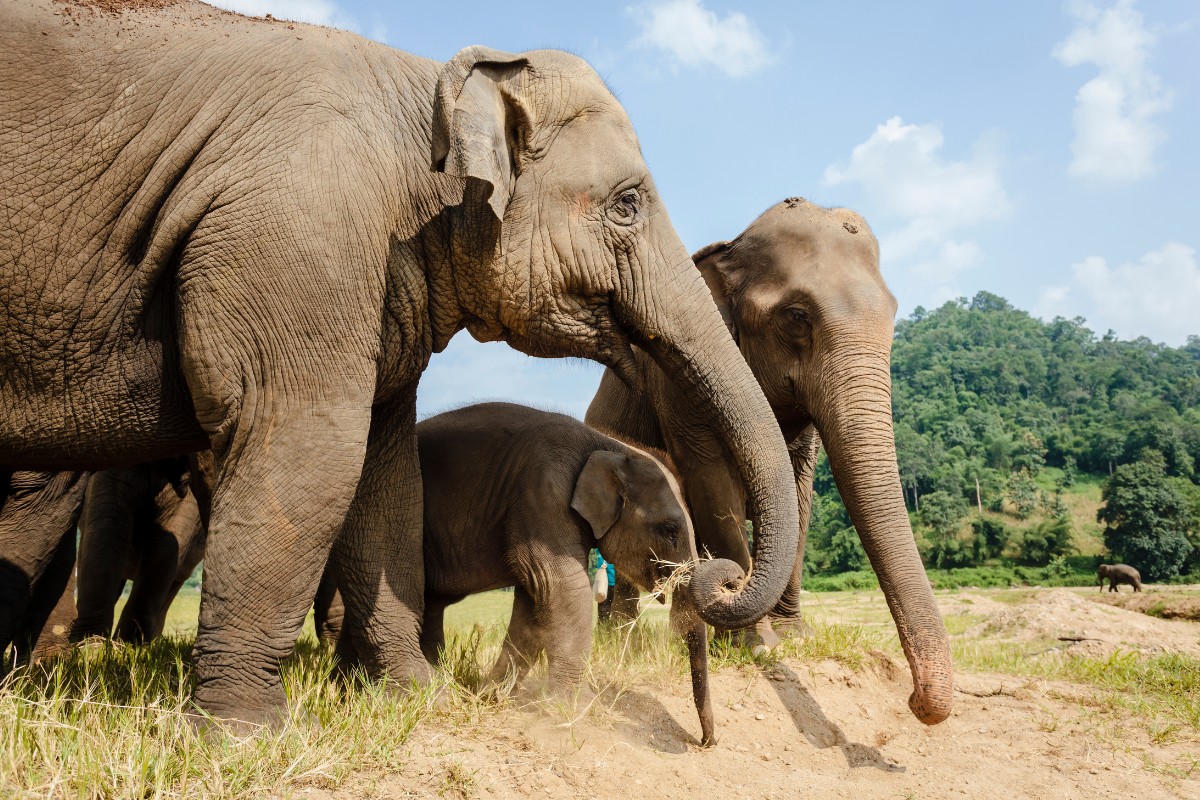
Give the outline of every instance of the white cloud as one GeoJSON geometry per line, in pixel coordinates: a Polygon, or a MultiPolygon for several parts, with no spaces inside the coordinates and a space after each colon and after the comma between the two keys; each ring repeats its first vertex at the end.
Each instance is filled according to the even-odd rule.
{"type": "Polygon", "coordinates": [[[581,420],[597,389],[603,368],[598,363],[576,359],[536,359],[525,355],[501,343],[478,343],[465,332],[460,332],[443,352],[433,356],[420,381],[417,404],[422,417],[472,403],[494,400],[506,400],[570,414],[581,420]]]}
{"type": "Polygon", "coordinates": [[[345,29],[358,32],[358,25],[355,19],[329,0],[206,0],[212,5],[249,16],[263,16],[270,14],[276,18],[345,29]]]}
{"type": "Polygon", "coordinates": [[[1074,115],[1075,138],[1071,146],[1073,157],[1067,171],[1074,176],[1113,182],[1135,181],[1155,172],[1155,152],[1166,136],[1154,119],[1172,106],[1172,93],[1162,87],[1160,79],[1146,64],[1157,37],[1145,27],[1142,16],[1134,9],[1134,0],[1118,0],[1113,7],[1103,10],[1088,2],[1074,2],[1071,11],[1077,22],[1075,29],[1051,52],[1066,67],[1090,64],[1097,68],[1098,75],[1083,85],[1077,94],[1074,115]]]}
{"type": "Polygon", "coordinates": [[[1183,344],[1189,335],[1200,334],[1200,268],[1194,248],[1177,242],[1168,242],[1162,248],[1148,252],[1137,261],[1110,266],[1103,257],[1091,256],[1071,266],[1072,279],[1070,285],[1055,285],[1042,288],[1035,313],[1042,318],[1084,316],[1088,321],[1089,327],[1101,333],[1111,328],[1123,338],[1142,336],[1173,345],[1183,344]]]}
{"type": "Polygon", "coordinates": [[[984,222],[1004,218],[1012,208],[1001,177],[1001,159],[981,142],[968,160],[948,160],[940,154],[945,139],[938,124],[910,125],[895,116],[878,126],[872,136],[854,148],[848,164],[827,166],[822,180],[829,185],[857,182],[867,194],[870,211],[900,223],[880,236],[882,259],[907,265],[915,276],[935,287],[934,296],[957,295],[953,282],[958,273],[981,264],[985,254],[975,241],[954,238],[954,234],[984,222]]]}
{"type": "Polygon", "coordinates": [[[764,67],[773,60],[766,41],[755,25],[742,13],[730,12],[723,18],[704,7],[700,0],[667,0],[628,7],[626,11],[640,25],[641,33],[634,45],[660,49],[667,52],[677,64],[692,68],[711,66],[734,78],[748,75],[764,67]]]}

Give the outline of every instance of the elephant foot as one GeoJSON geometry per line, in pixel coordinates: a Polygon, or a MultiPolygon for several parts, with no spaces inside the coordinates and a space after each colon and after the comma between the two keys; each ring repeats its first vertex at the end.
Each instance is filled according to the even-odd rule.
{"type": "Polygon", "coordinates": [[[810,624],[798,613],[791,615],[772,615],[767,618],[772,628],[780,637],[804,640],[814,635],[814,631],[810,624]]]}
{"type": "Polygon", "coordinates": [[[206,732],[218,726],[237,736],[242,737],[263,729],[278,729],[289,719],[287,699],[277,672],[264,670],[253,675],[257,680],[247,679],[246,673],[224,676],[225,680],[200,679],[192,698],[198,713],[192,724],[199,730],[206,732]]]}

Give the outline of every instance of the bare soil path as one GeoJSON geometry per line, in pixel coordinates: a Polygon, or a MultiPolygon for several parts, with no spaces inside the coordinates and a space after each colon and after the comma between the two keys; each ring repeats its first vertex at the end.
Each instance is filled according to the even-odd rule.
{"type": "MultiPolygon", "coordinates": [[[[593,710],[572,722],[533,707],[489,710],[471,727],[423,723],[409,740],[397,774],[357,777],[335,791],[309,790],[308,797],[646,798],[1038,798],[1200,798],[1200,731],[1127,720],[1110,712],[1096,687],[1003,674],[962,672],[958,675],[955,715],[939,726],[927,728],[910,715],[905,702],[911,687],[907,668],[895,654],[875,650],[857,672],[832,660],[809,663],[789,658],[770,666],[726,668],[713,676],[719,744],[705,751],[695,745],[698,726],[684,679],[664,679],[660,685],[634,686],[616,698],[604,693],[593,710]]],[[[1071,590],[960,591],[938,597],[956,642],[1062,643],[1044,657],[1069,659],[1074,649],[1091,658],[1120,648],[1150,654],[1172,652],[1200,655],[1200,623],[1162,619],[1104,604],[1086,592],[1071,590]]],[[[881,596],[864,593],[809,597],[809,614],[818,621],[851,621],[864,625],[889,624],[881,596]]]]}

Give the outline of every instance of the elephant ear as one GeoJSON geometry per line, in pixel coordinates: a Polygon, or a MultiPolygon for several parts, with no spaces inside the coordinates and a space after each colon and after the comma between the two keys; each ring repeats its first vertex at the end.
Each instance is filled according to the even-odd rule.
{"type": "Polygon", "coordinates": [[[520,155],[529,137],[530,115],[514,87],[515,79],[529,64],[527,58],[480,46],[471,46],[460,51],[443,67],[437,83],[432,120],[432,167],[436,171],[466,179],[470,189],[487,201],[498,220],[502,220],[511,196],[520,155]]]}
{"type": "Polygon", "coordinates": [[[736,268],[730,256],[731,241],[720,241],[701,248],[691,257],[698,268],[710,291],[721,316],[735,341],[738,341],[738,332],[733,311],[731,298],[734,275],[736,268]]]}
{"type": "Polygon", "coordinates": [[[591,526],[594,536],[598,540],[602,538],[620,517],[624,504],[623,491],[627,457],[623,454],[605,450],[597,450],[590,455],[577,480],[570,506],[591,526]]]}

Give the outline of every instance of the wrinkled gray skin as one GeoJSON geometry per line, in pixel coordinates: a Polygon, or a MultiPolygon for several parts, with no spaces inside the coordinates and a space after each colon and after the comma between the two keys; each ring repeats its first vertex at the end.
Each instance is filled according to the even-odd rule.
{"type": "MultiPolygon", "coordinates": [[[[587,572],[587,554],[594,546],[637,586],[648,591],[675,571],[672,566],[697,560],[692,528],[675,478],[653,455],[600,434],[571,417],[504,403],[487,403],[444,413],[417,424],[418,444],[424,481],[426,606],[421,640],[424,653],[433,664],[444,645],[443,609],[471,594],[515,585],[512,617],[502,651],[487,680],[496,683],[512,672],[521,679],[543,651],[546,655],[550,693],[568,697],[579,691],[591,646],[594,602],[587,572]]],[[[672,606],[672,623],[689,643],[694,694],[705,746],[714,742],[711,703],[707,694],[707,627],[692,610],[687,591],[676,591],[672,606]]]]}
{"type": "Polygon", "coordinates": [[[465,326],[478,340],[503,340],[527,354],[594,358],[636,381],[632,345],[641,344],[714,421],[748,488],[761,542],[752,576],[716,561],[698,568],[699,612],[712,623],[737,628],[761,618],[779,600],[791,571],[798,525],[786,449],[760,390],[733,343],[663,208],[625,112],[591,69],[575,56],[549,50],[516,55],[470,46],[442,65],[336,30],[241,17],[194,2],[66,18],[50,0],[0,6],[0,344],[0,468],[90,469],[129,465],[210,447],[215,455],[205,581],[194,655],[197,705],[218,718],[275,721],[285,702],[277,665],[290,651],[328,559],[345,597],[344,638],[371,673],[406,684],[430,674],[418,642],[423,603],[421,484],[414,433],[416,383],[429,358],[465,326]]]}
{"type": "Polygon", "coordinates": [[[13,665],[38,660],[66,648],[70,624],[74,616],[73,577],[76,549],[76,526],[89,477],[89,473],[17,471],[0,474],[0,675],[13,665]]]}
{"type": "Polygon", "coordinates": [[[1098,568],[1098,582],[1102,593],[1104,589],[1104,580],[1109,579],[1109,592],[1118,592],[1117,584],[1127,584],[1133,587],[1134,592],[1141,592],[1141,586],[1140,572],[1129,565],[1121,564],[1111,565],[1102,563],[1098,568]]]}
{"type": "Polygon", "coordinates": [[[132,643],[145,643],[161,634],[169,606],[183,584],[203,557],[205,536],[196,499],[190,489],[187,459],[176,458],[158,461],[132,468],[97,471],[88,487],[81,521],[77,573],[77,614],[69,635],[73,642],[92,636],[113,637],[132,643]],[[114,633],[114,609],[128,579],[133,584],[114,633]]]}
{"type": "MultiPolygon", "coordinates": [[[[770,619],[782,627],[798,624],[804,538],[810,516],[813,474],[819,445],[823,441],[840,492],[884,591],[912,672],[915,689],[909,703],[914,715],[930,725],[946,719],[952,707],[952,670],[948,639],[913,539],[898,477],[892,425],[890,353],[896,304],[879,272],[877,243],[865,221],[851,210],[823,208],[793,197],[768,209],[734,240],[707,246],[694,259],[747,363],[760,382],[791,455],[791,470],[801,525],[797,557],[789,584],[770,619]]],[[[680,467],[700,549],[748,568],[750,561],[744,524],[748,498],[732,459],[700,408],[648,359],[639,360],[648,390],[643,400],[607,371],[585,418],[590,425],[666,450],[680,467]]],[[[775,635],[762,624],[759,632],[770,642],[775,635]]]]}

